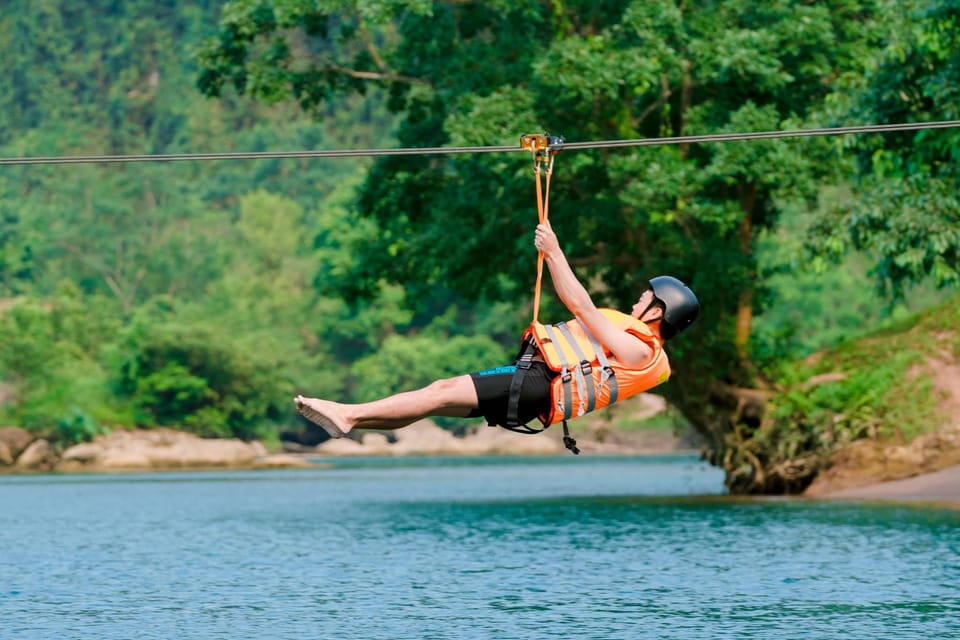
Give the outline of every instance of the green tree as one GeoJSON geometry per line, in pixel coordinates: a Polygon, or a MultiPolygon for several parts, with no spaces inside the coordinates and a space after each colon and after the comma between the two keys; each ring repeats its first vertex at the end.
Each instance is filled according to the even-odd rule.
{"type": "MultiPolygon", "coordinates": [[[[0,322],[4,323],[1,412],[15,423],[42,430],[62,423],[79,434],[92,423],[113,426],[181,422],[202,433],[258,434],[276,421],[294,421],[290,400],[296,379],[298,391],[341,395],[350,379],[338,359],[342,343],[337,337],[357,330],[346,322],[357,317],[373,330],[364,343],[367,354],[387,332],[380,326],[410,316],[392,303],[326,316],[328,308],[345,309],[341,301],[316,293],[316,255],[329,256],[332,264],[349,262],[348,250],[334,245],[348,215],[342,204],[362,178],[367,161],[313,161],[304,159],[255,162],[0,167],[0,322]],[[236,352],[223,366],[256,388],[219,387],[214,375],[171,358],[124,386],[107,383],[146,350],[174,350],[162,337],[175,334],[195,353],[236,352]],[[72,286],[74,303],[90,316],[83,331],[67,331],[54,321],[64,280],[72,286]],[[196,336],[216,326],[215,341],[204,351],[196,336]],[[317,218],[332,232],[328,243],[316,236],[317,218]],[[51,357],[27,360],[25,354],[42,351],[51,357]],[[251,362],[264,371],[256,376],[248,371],[251,362]]],[[[112,2],[97,0],[79,5],[59,0],[30,3],[19,0],[0,19],[0,69],[8,80],[0,88],[0,153],[5,156],[221,151],[382,145],[390,129],[382,91],[341,101],[322,124],[302,118],[296,105],[267,106],[240,99],[213,102],[194,91],[192,50],[199,37],[211,29],[222,2],[112,2]]]]}
{"type": "Polygon", "coordinates": [[[458,336],[439,340],[428,332],[411,337],[389,336],[376,353],[358,360],[352,366],[353,374],[363,379],[364,383],[361,400],[373,400],[391,394],[425,386],[434,380],[460,375],[465,370],[476,370],[488,367],[490,362],[501,362],[510,355],[504,348],[485,336],[458,336]]]}
{"type": "Polygon", "coordinates": [[[28,299],[15,299],[0,315],[0,380],[9,399],[0,408],[3,418],[55,441],[78,441],[90,438],[118,419],[119,411],[110,401],[107,382],[108,374],[103,365],[102,350],[116,331],[116,325],[106,311],[109,301],[84,298],[75,284],[65,281],[44,305],[28,299]]]}
{"type": "MultiPolygon", "coordinates": [[[[270,102],[292,98],[319,118],[332,95],[362,89],[361,81],[380,82],[391,91],[391,106],[403,115],[396,139],[404,147],[516,143],[518,134],[546,130],[575,141],[774,129],[801,125],[829,91],[835,77],[858,65],[869,40],[872,3],[842,0],[812,4],[788,2],[552,2],[532,3],[390,2],[373,6],[362,2],[275,3],[239,0],[224,5],[219,34],[201,51],[199,84],[208,95],[225,95],[228,88],[270,102]]],[[[598,286],[600,302],[624,307],[633,301],[649,276],[671,271],[686,280],[702,295],[702,323],[674,347],[675,380],[665,390],[722,453],[734,418],[723,400],[740,387],[759,383],[749,348],[753,315],[760,303],[755,243],[759,233],[775,225],[786,197],[814,200],[817,171],[829,169],[830,148],[814,142],[803,144],[770,141],[747,144],[671,146],[643,150],[560,153],[551,202],[551,219],[581,277],[598,286]]],[[[534,258],[529,235],[535,223],[529,162],[485,154],[465,157],[389,157],[374,164],[359,205],[379,225],[379,238],[356,249],[364,256],[344,278],[346,294],[370,295],[387,280],[403,284],[413,300],[427,301],[439,286],[476,299],[518,299],[529,291],[534,258]]]]}
{"type": "MultiPolygon", "coordinates": [[[[857,137],[846,141],[859,170],[853,199],[822,216],[810,247],[819,257],[838,258],[853,249],[864,250],[874,261],[873,273],[879,290],[894,298],[902,298],[912,286],[930,277],[940,288],[960,285],[960,202],[956,197],[960,176],[957,165],[960,154],[960,130],[955,128],[857,137]]],[[[960,102],[957,88],[960,78],[960,7],[948,0],[884,2],[887,38],[882,49],[866,61],[863,72],[851,75],[843,92],[832,97],[828,116],[856,122],[883,123],[921,122],[960,119],[960,102]]]]}
{"type": "MultiPolygon", "coordinates": [[[[78,5],[60,0],[31,4],[17,0],[17,9],[0,16],[0,71],[11,80],[0,87],[0,147],[5,155],[127,154],[319,147],[361,142],[369,146],[378,142],[375,124],[385,118],[382,96],[346,101],[327,126],[296,119],[297,106],[266,107],[243,100],[215,103],[205,99],[192,88],[194,44],[211,29],[221,1],[152,3],[140,0],[120,4],[99,0],[78,5]]],[[[0,287],[9,292],[49,295],[64,278],[75,279],[85,291],[113,294],[128,311],[154,295],[174,295],[192,299],[202,296],[205,284],[218,278],[227,259],[221,242],[241,194],[257,184],[311,205],[356,174],[362,162],[315,162],[293,161],[0,168],[0,287]]]]}
{"type": "Polygon", "coordinates": [[[208,437],[240,437],[246,439],[266,436],[270,428],[287,412],[293,389],[291,381],[281,376],[282,364],[274,352],[246,344],[207,325],[144,321],[131,325],[123,351],[118,353],[119,361],[117,384],[119,394],[133,405],[136,423],[143,426],[168,425],[183,428],[208,437]]]}

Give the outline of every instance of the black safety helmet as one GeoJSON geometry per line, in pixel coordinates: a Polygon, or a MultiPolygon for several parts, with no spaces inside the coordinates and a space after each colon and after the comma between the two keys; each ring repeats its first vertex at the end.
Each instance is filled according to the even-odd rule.
{"type": "Polygon", "coordinates": [[[648,280],[656,298],[664,304],[664,311],[661,323],[660,333],[665,340],[669,340],[690,326],[698,315],[700,306],[697,297],[688,286],[678,279],[671,276],[663,275],[648,280]]]}

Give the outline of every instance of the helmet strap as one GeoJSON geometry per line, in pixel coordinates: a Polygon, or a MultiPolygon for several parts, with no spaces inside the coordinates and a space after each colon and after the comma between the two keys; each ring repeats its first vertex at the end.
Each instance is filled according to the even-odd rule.
{"type": "MultiPolygon", "coordinates": [[[[639,318],[640,320],[645,322],[643,319],[649,311],[657,305],[657,303],[664,304],[659,299],[654,296],[651,301],[644,310],[640,313],[639,318]]],[[[657,318],[657,322],[658,321],[663,319],[663,313],[660,318],[657,318]]]]}

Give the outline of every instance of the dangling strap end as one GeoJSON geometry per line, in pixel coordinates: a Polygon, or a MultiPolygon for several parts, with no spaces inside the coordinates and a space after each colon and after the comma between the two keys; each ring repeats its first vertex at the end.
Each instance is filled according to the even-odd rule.
{"type": "Polygon", "coordinates": [[[575,455],[579,455],[580,451],[578,447],[575,439],[570,436],[568,425],[566,420],[563,420],[562,424],[563,428],[563,445],[575,455]]]}

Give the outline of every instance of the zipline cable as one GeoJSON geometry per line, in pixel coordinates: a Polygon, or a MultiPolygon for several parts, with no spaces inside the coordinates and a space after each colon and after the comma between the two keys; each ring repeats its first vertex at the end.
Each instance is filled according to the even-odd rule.
{"type": "MultiPolygon", "coordinates": [[[[346,150],[282,151],[123,155],[106,155],[15,157],[0,158],[0,165],[40,165],[154,162],[237,160],[308,158],[325,158],[416,155],[428,155],[517,152],[521,149],[514,145],[496,146],[397,148],[346,150]]],[[[953,128],[960,128],[960,120],[917,123],[848,126],[840,127],[740,133],[729,133],[653,138],[565,143],[562,149],[569,150],[671,145],[787,138],[895,132],[953,128]]]]}
{"type": "Polygon", "coordinates": [[[740,133],[708,134],[665,138],[658,138],[571,143],[564,143],[563,150],[578,149],[626,147],[631,146],[649,146],[673,144],[685,144],[799,137],[810,137],[908,131],[955,128],[960,127],[960,120],[922,123],[911,123],[876,125],[864,125],[843,127],[740,133]]]}

